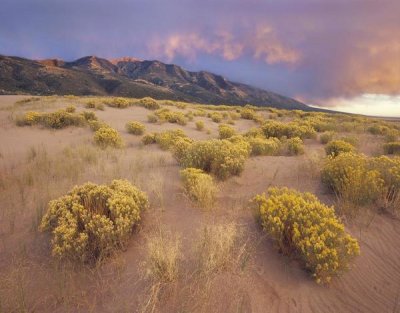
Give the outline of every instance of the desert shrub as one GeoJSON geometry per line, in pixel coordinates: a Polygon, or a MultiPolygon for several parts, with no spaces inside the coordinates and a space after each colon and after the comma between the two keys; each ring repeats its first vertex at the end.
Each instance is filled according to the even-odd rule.
{"type": "Polygon", "coordinates": [[[69,113],[64,110],[59,110],[54,112],[41,114],[40,120],[40,124],[46,127],[50,128],[59,129],[64,128],[68,126],[82,126],[86,124],[86,121],[83,115],[73,113],[69,113]]]}
{"type": "Polygon", "coordinates": [[[106,110],[105,109],[104,104],[102,103],[96,103],[95,108],[96,109],[102,111],[106,110]]]}
{"type": "Polygon", "coordinates": [[[98,119],[94,112],[88,111],[84,111],[81,113],[85,120],[87,121],[91,121],[96,120],[98,119]]]}
{"type": "Polygon", "coordinates": [[[378,171],[368,166],[369,161],[366,156],[350,152],[341,153],[335,157],[332,155],[326,159],[322,172],[322,181],[333,190],[342,202],[343,210],[348,210],[350,215],[354,214],[356,208],[365,205],[370,204],[379,199],[383,192],[384,182],[378,171]]]}
{"type": "Polygon", "coordinates": [[[70,106],[67,106],[65,110],[67,111],[65,112],[71,113],[75,113],[76,109],[77,108],[73,105],[68,105],[70,106]]]}
{"type": "Polygon", "coordinates": [[[156,133],[155,138],[158,145],[164,150],[166,150],[172,147],[178,139],[183,138],[187,138],[186,134],[180,129],[176,129],[178,130],[170,130],[159,133],[156,133]]]}
{"type": "Polygon", "coordinates": [[[144,145],[155,144],[156,142],[156,134],[154,133],[150,133],[145,135],[142,137],[142,142],[144,145]]]}
{"type": "Polygon", "coordinates": [[[131,104],[129,100],[121,97],[116,97],[118,98],[113,98],[105,100],[104,103],[109,106],[112,107],[121,109],[129,107],[131,104]]]}
{"type": "Polygon", "coordinates": [[[302,193],[286,188],[268,188],[268,197],[264,194],[256,196],[253,200],[259,213],[263,229],[274,239],[280,251],[287,255],[298,257],[305,268],[310,271],[318,283],[329,283],[332,277],[349,267],[349,263],[353,257],[359,254],[359,246],[356,239],[345,232],[344,226],[336,217],[334,209],[323,204],[312,193],[302,193]]]}
{"type": "Polygon", "coordinates": [[[182,112],[177,112],[171,111],[167,108],[163,108],[156,111],[155,110],[155,115],[157,116],[160,121],[166,121],[170,123],[175,123],[181,125],[185,125],[187,124],[187,120],[185,116],[182,112]]]}
{"type": "Polygon", "coordinates": [[[256,115],[256,113],[253,109],[249,108],[246,108],[246,107],[242,109],[240,113],[241,118],[246,119],[253,120],[256,115]]]}
{"type": "Polygon", "coordinates": [[[156,110],[160,108],[161,107],[157,102],[157,101],[150,97],[146,97],[141,99],[137,102],[138,105],[150,110],[156,110]]]}
{"type": "Polygon", "coordinates": [[[90,100],[85,103],[85,107],[89,109],[95,109],[96,107],[96,101],[92,100],[90,100]]]}
{"type": "Polygon", "coordinates": [[[114,129],[110,127],[101,127],[95,132],[94,139],[95,143],[104,149],[105,148],[110,147],[117,148],[121,148],[123,145],[123,141],[117,130],[114,129]]]}
{"type": "Polygon", "coordinates": [[[149,123],[157,123],[158,121],[158,117],[154,114],[148,114],[147,117],[149,123]]]}
{"type": "Polygon", "coordinates": [[[257,127],[253,127],[249,129],[245,134],[246,137],[257,137],[266,139],[265,138],[264,133],[261,128],[257,127]]]}
{"type": "Polygon", "coordinates": [[[333,139],[335,136],[335,132],[331,131],[326,131],[321,134],[319,139],[322,144],[326,144],[333,140],[333,139]]]}
{"type": "Polygon", "coordinates": [[[235,135],[236,133],[235,129],[227,125],[219,125],[218,129],[219,131],[219,135],[220,139],[226,139],[231,137],[235,135]]]}
{"type": "Polygon", "coordinates": [[[180,250],[181,246],[181,242],[178,236],[173,237],[171,234],[161,230],[160,230],[148,238],[147,245],[147,257],[145,263],[146,274],[152,279],[157,282],[172,282],[178,277],[179,271],[179,263],[181,256],[180,250]]]}
{"type": "Polygon", "coordinates": [[[345,137],[340,137],[339,140],[346,142],[350,144],[354,147],[357,147],[359,143],[358,138],[354,136],[343,136],[345,137]]]}
{"type": "Polygon", "coordinates": [[[28,111],[30,112],[26,112],[23,116],[17,116],[16,121],[17,126],[31,126],[40,123],[41,117],[41,113],[33,111],[28,111]]]}
{"type": "Polygon", "coordinates": [[[185,194],[192,200],[198,203],[201,207],[206,208],[210,208],[214,204],[217,191],[217,187],[214,182],[213,178],[208,174],[204,172],[200,169],[192,168],[187,168],[180,171],[180,175],[184,186],[185,194]]]}
{"type": "Polygon", "coordinates": [[[178,102],[174,105],[178,108],[181,109],[186,109],[187,107],[187,103],[182,102],[178,102]]]}
{"type": "Polygon", "coordinates": [[[388,127],[383,125],[375,124],[367,128],[368,132],[369,132],[374,135],[383,135],[388,131],[388,127]]]}
{"type": "Polygon", "coordinates": [[[272,120],[267,120],[269,121],[264,122],[261,128],[262,128],[263,132],[266,137],[275,137],[280,138],[285,137],[289,138],[298,137],[302,139],[307,138],[315,138],[316,134],[315,129],[311,126],[307,124],[302,125],[296,122],[292,122],[286,123],[281,122],[272,120]]]}
{"type": "Polygon", "coordinates": [[[349,143],[342,140],[336,140],[329,142],[325,147],[325,151],[327,155],[331,155],[334,157],[338,156],[340,153],[347,152],[354,152],[355,149],[353,145],[349,143]]]}
{"type": "Polygon", "coordinates": [[[83,261],[93,261],[107,255],[117,248],[125,246],[134,226],[140,219],[140,214],[148,205],[147,196],[126,180],[113,180],[110,185],[98,185],[90,183],[74,187],[68,194],[50,202],[47,211],[42,220],[40,226],[40,231],[50,231],[52,235],[52,252],[55,257],[73,259],[83,261]]]}
{"type": "Polygon", "coordinates": [[[216,123],[220,123],[223,119],[223,115],[221,113],[217,112],[212,112],[214,113],[210,114],[210,117],[212,121],[216,123]]]}
{"type": "Polygon", "coordinates": [[[196,124],[196,129],[200,131],[202,131],[204,129],[205,125],[203,121],[196,121],[195,126],[196,124]]]}
{"type": "Polygon", "coordinates": [[[145,131],[145,127],[142,123],[134,121],[130,122],[129,121],[126,125],[126,130],[130,133],[136,135],[142,135],[145,131]]]}
{"type": "Polygon", "coordinates": [[[201,169],[206,172],[215,174],[219,179],[225,179],[233,175],[239,175],[244,168],[244,164],[250,153],[250,145],[243,140],[236,142],[235,143],[225,139],[224,140],[212,139],[213,140],[196,141],[188,146],[186,153],[182,153],[182,157],[177,161],[185,168],[191,167],[201,169]]]}
{"type": "Polygon", "coordinates": [[[279,151],[281,146],[281,142],[276,138],[271,138],[267,139],[260,137],[249,137],[246,141],[250,144],[251,150],[251,155],[257,156],[258,155],[276,155],[279,151]]]}
{"type": "Polygon", "coordinates": [[[229,112],[229,116],[231,120],[238,120],[241,116],[241,114],[236,112],[229,112]]]}
{"type": "Polygon", "coordinates": [[[89,126],[92,131],[96,131],[101,128],[104,128],[109,127],[104,121],[94,120],[89,120],[88,122],[89,126]]]}
{"type": "Polygon", "coordinates": [[[400,131],[395,129],[390,129],[385,135],[385,141],[388,142],[394,142],[398,140],[400,135],[400,131]]]}
{"type": "Polygon", "coordinates": [[[384,153],[387,154],[395,154],[400,155],[400,141],[396,141],[398,142],[390,142],[386,143],[383,145],[384,153]]]}
{"type": "Polygon", "coordinates": [[[207,116],[207,112],[206,111],[202,109],[199,109],[194,112],[194,116],[202,117],[206,117],[207,116]]]}
{"type": "Polygon", "coordinates": [[[287,149],[289,155],[297,155],[304,154],[304,144],[301,138],[297,137],[293,137],[295,138],[291,138],[286,141],[287,149]]]}
{"type": "Polygon", "coordinates": [[[184,116],[188,119],[186,120],[193,121],[194,117],[193,113],[194,112],[191,111],[187,112],[184,116]]]}
{"type": "Polygon", "coordinates": [[[199,241],[197,245],[197,251],[200,269],[206,273],[219,272],[225,270],[234,260],[235,245],[236,245],[239,236],[237,226],[233,223],[228,223],[224,224],[205,225],[202,230],[199,241]]]}

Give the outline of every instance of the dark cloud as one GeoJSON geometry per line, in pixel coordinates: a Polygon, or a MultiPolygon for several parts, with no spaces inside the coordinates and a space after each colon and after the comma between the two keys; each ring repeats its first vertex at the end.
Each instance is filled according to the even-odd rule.
{"type": "Polygon", "coordinates": [[[249,83],[316,103],[324,104],[324,99],[343,97],[356,97],[363,94],[377,94],[400,95],[400,0],[274,0],[270,1],[254,0],[203,0],[142,0],[136,1],[112,0],[2,0],[0,13],[0,53],[37,58],[56,57],[70,59],[92,54],[105,57],[132,56],[143,58],[158,58],[164,61],[179,63],[192,70],[204,69],[217,72],[235,80],[249,83]]]}

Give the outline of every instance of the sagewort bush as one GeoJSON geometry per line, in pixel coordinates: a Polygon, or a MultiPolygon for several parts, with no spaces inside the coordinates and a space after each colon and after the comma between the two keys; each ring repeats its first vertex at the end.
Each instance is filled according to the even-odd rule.
{"type": "Polygon", "coordinates": [[[142,138],[142,143],[145,145],[153,144],[156,143],[156,134],[154,133],[148,133],[150,134],[145,134],[142,138]]]}
{"type": "Polygon", "coordinates": [[[175,123],[183,126],[187,124],[187,120],[184,114],[181,112],[170,111],[168,108],[165,108],[155,111],[155,114],[156,118],[162,122],[166,121],[170,123],[175,123]]]}
{"type": "Polygon", "coordinates": [[[75,187],[66,195],[49,202],[48,209],[41,222],[40,230],[52,232],[52,252],[55,257],[79,260],[84,262],[93,261],[107,255],[115,249],[124,247],[132,231],[133,226],[139,222],[141,213],[148,205],[147,196],[126,180],[113,180],[110,185],[98,185],[90,183],[75,187]]]}
{"type": "Polygon", "coordinates": [[[329,142],[325,147],[325,151],[327,155],[331,155],[334,157],[338,156],[340,153],[347,152],[354,152],[355,149],[353,145],[343,140],[336,140],[329,142]]]}
{"type": "Polygon", "coordinates": [[[126,124],[126,130],[130,133],[136,135],[142,135],[145,131],[145,127],[142,123],[135,121],[131,121],[126,124]]]}
{"type": "Polygon", "coordinates": [[[103,149],[108,147],[119,148],[123,147],[123,141],[117,130],[114,129],[110,127],[101,127],[95,132],[94,139],[95,143],[101,147],[103,149]]]}
{"type": "Polygon", "coordinates": [[[321,134],[319,139],[322,144],[326,144],[333,140],[334,136],[335,136],[335,132],[331,131],[326,131],[321,134]]]}
{"type": "Polygon", "coordinates": [[[76,111],[76,107],[74,105],[71,105],[67,106],[65,110],[66,110],[66,112],[70,113],[74,113],[76,111]]]}
{"type": "Polygon", "coordinates": [[[212,121],[216,123],[220,123],[223,119],[223,115],[221,113],[215,112],[213,113],[211,113],[209,117],[210,117],[212,121]]]}
{"type": "Polygon", "coordinates": [[[277,138],[270,138],[266,139],[261,137],[249,137],[246,141],[250,144],[251,150],[251,155],[257,156],[258,155],[277,155],[281,147],[281,143],[279,139],[277,138]]]}
{"type": "Polygon", "coordinates": [[[150,110],[155,110],[160,108],[160,106],[157,101],[150,97],[146,97],[141,99],[137,102],[138,105],[150,110]]]}
{"type": "Polygon", "coordinates": [[[383,145],[384,153],[387,154],[393,154],[400,155],[400,142],[388,142],[383,145]]]}
{"type": "Polygon", "coordinates": [[[204,129],[205,125],[203,121],[196,121],[195,126],[196,124],[196,129],[200,131],[202,131],[204,129]]]}
{"type": "MultiPolygon", "coordinates": [[[[328,157],[325,162],[322,172],[322,179],[325,184],[332,189],[343,202],[344,207],[348,204],[355,206],[346,209],[353,209],[363,205],[370,204],[379,199],[383,192],[384,182],[379,172],[374,168],[369,166],[370,162],[366,156],[360,154],[350,153],[342,153],[335,157],[333,155],[328,157]]],[[[355,214],[352,210],[346,213],[355,214]]]]}
{"type": "Polygon", "coordinates": [[[266,137],[275,137],[280,138],[285,137],[289,138],[298,137],[302,139],[307,138],[315,138],[316,134],[315,129],[311,125],[305,124],[299,124],[298,122],[294,121],[287,123],[271,120],[267,120],[269,121],[264,122],[261,127],[266,137]]]}
{"type": "Polygon", "coordinates": [[[187,138],[186,134],[180,129],[176,129],[178,130],[171,130],[158,133],[155,134],[155,140],[158,145],[164,150],[167,150],[174,146],[178,139],[183,138],[187,138]]]}
{"type": "Polygon", "coordinates": [[[231,137],[235,135],[236,133],[235,129],[230,126],[226,125],[219,125],[218,129],[219,131],[219,135],[220,139],[226,139],[231,137]]]}
{"type": "Polygon", "coordinates": [[[297,256],[306,269],[310,271],[317,283],[329,283],[332,277],[349,267],[349,263],[353,257],[359,254],[359,246],[356,239],[345,232],[344,226],[335,215],[334,209],[323,204],[312,193],[302,193],[286,188],[268,188],[268,197],[264,194],[258,195],[253,200],[259,212],[263,229],[274,239],[280,251],[286,255],[297,256]]]}
{"type": "Polygon", "coordinates": [[[129,100],[125,98],[119,97],[115,98],[113,98],[105,100],[104,103],[109,106],[112,107],[122,109],[129,107],[131,104],[129,100]]]}
{"type": "Polygon", "coordinates": [[[208,174],[204,172],[200,169],[192,168],[187,168],[180,171],[180,175],[184,186],[185,194],[192,200],[198,203],[201,207],[206,208],[210,208],[214,204],[217,191],[217,188],[212,177],[208,174]]]}
{"type": "Polygon", "coordinates": [[[298,137],[294,137],[287,140],[286,143],[289,156],[290,155],[297,155],[304,154],[304,145],[302,139],[298,137]]]}
{"type": "Polygon", "coordinates": [[[238,175],[243,171],[245,162],[249,155],[250,151],[250,145],[244,140],[239,140],[234,142],[224,139],[225,140],[211,139],[213,140],[197,141],[187,145],[183,154],[182,152],[177,161],[185,168],[191,167],[201,169],[208,173],[212,173],[220,179],[225,179],[233,175],[238,175]]]}
{"type": "Polygon", "coordinates": [[[47,113],[30,112],[26,112],[23,117],[18,117],[16,121],[18,126],[23,126],[27,125],[29,126],[38,124],[48,128],[59,129],[64,128],[70,126],[82,126],[86,124],[86,119],[82,114],[70,113],[65,110],[58,110],[58,111],[47,113]]]}

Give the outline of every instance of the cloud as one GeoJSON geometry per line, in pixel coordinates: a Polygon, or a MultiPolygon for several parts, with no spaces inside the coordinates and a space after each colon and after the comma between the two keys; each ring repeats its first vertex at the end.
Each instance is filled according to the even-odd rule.
{"type": "Polygon", "coordinates": [[[176,33],[163,37],[155,36],[148,45],[148,53],[155,57],[162,57],[166,58],[170,61],[179,56],[184,57],[192,61],[196,59],[199,54],[207,54],[219,56],[228,61],[232,61],[244,56],[248,56],[255,59],[261,60],[268,64],[277,64],[281,63],[288,64],[296,64],[300,59],[300,53],[291,48],[279,40],[271,27],[263,25],[254,29],[248,29],[244,32],[237,34],[229,30],[218,30],[211,33],[193,32],[184,32],[176,33]]]}

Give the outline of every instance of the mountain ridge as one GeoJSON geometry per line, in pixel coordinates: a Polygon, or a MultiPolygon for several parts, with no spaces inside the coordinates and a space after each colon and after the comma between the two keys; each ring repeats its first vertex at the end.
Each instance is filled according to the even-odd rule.
{"type": "Polygon", "coordinates": [[[209,104],[244,105],[248,103],[259,106],[267,106],[288,109],[314,110],[312,108],[294,99],[282,95],[245,84],[233,82],[220,75],[205,71],[188,71],[175,64],[167,64],[157,60],[142,60],[130,57],[107,59],[94,56],[87,56],[71,61],[66,61],[58,59],[31,60],[19,57],[7,56],[0,55],[0,94],[21,93],[39,94],[43,95],[60,94],[116,96],[139,97],[149,96],[158,99],[166,99],[209,104]]]}

